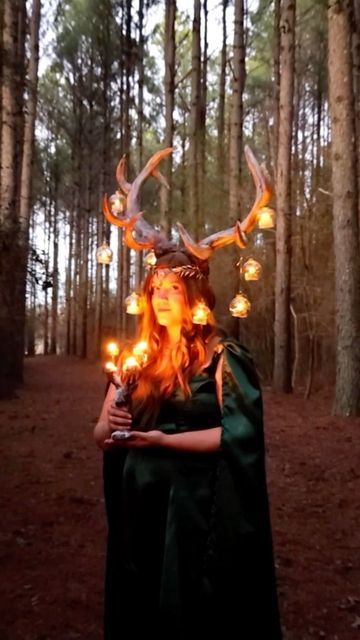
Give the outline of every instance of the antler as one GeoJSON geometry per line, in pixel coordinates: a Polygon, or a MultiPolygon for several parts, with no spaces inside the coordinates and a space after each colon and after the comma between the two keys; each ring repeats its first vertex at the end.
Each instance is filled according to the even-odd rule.
{"type": "Polygon", "coordinates": [[[157,168],[159,163],[166,157],[172,153],[173,149],[169,147],[155,153],[132,183],[127,182],[125,175],[125,155],[121,158],[116,171],[116,177],[121,191],[126,197],[126,205],[123,212],[120,217],[112,213],[107,195],[103,202],[103,213],[108,222],[117,226],[125,228],[124,240],[129,247],[136,250],[145,250],[153,248],[158,245],[169,244],[169,242],[164,234],[153,227],[142,218],[142,212],[140,211],[139,196],[140,188],[147,178],[151,175],[157,179],[160,183],[169,188],[166,179],[157,168]]]}
{"type": "Polygon", "coordinates": [[[180,223],[177,223],[178,229],[186,248],[199,259],[207,260],[217,248],[225,246],[234,242],[241,248],[245,247],[247,243],[246,234],[251,232],[257,221],[257,215],[260,209],[268,204],[272,195],[272,189],[269,176],[265,168],[260,166],[250,148],[246,146],[244,151],[248,166],[253,178],[256,188],[256,195],[254,205],[243,222],[237,221],[233,227],[227,229],[213,234],[198,243],[194,242],[188,233],[180,223]]]}

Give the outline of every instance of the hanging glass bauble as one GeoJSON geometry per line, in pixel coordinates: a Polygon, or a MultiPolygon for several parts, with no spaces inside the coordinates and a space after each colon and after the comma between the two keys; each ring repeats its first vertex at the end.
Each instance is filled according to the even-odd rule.
{"type": "Polygon", "coordinates": [[[274,220],[275,220],[275,210],[269,207],[264,207],[258,212],[257,219],[258,223],[258,227],[261,229],[266,229],[273,228],[275,224],[274,220]]]}
{"type": "Polygon", "coordinates": [[[125,299],[125,306],[127,314],[138,315],[142,313],[143,313],[143,300],[141,296],[135,292],[134,292],[125,299]]]}
{"type": "Polygon", "coordinates": [[[152,251],[148,252],[144,259],[144,267],[148,269],[156,265],[157,259],[154,250],[150,250],[152,251]]]}
{"type": "Polygon", "coordinates": [[[113,258],[113,253],[108,244],[106,240],[104,240],[100,247],[97,249],[96,253],[96,257],[97,263],[107,265],[111,263],[113,258]]]}
{"type": "Polygon", "coordinates": [[[243,318],[247,317],[251,307],[251,303],[245,294],[239,292],[233,299],[230,303],[229,308],[231,314],[235,317],[243,318]]]}
{"type": "Polygon", "coordinates": [[[120,214],[124,212],[126,207],[126,197],[117,191],[116,193],[112,195],[109,199],[109,203],[111,212],[115,215],[120,214]]]}
{"type": "Polygon", "coordinates": [[[262,271],[262,266],[258,261],[253,258],[249,258],[243,265],[241,271],[246,281],[256,281],[260,278],[262,271]]]}
{"type": "Polygon", "coordinates": [[[198,302],[195,306],[192,311],[192,321],[194,324],[198,324],[205,325],[207,324],[209,313],[210,315],[210,310],[208,306],[203,302],[198,302]]]}

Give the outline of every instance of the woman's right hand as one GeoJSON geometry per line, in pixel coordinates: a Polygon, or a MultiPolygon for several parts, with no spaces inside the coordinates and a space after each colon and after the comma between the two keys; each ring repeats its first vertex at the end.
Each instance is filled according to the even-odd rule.
{"type": "Polygon", "coordinates": [[[127,405],[118,407],[113,402],[108,409],[108,421],[110,433],[110,437],[113,431],[122,430],[128,430],[132,428],[132,416],[127,405]]]}
{"type": "Polygon", "coordinates": [[[110,385],[104,402],[102,408],[100,416],[94,430],[94,438],[96,443],[100,449],[109,449],[111,445],[110,446],[105,442],[110,439],[113,431],[124,429],[130,429],[132,426],[132,417],[127,406],[117,407],[115,404],[115,387],[110,385]]]}

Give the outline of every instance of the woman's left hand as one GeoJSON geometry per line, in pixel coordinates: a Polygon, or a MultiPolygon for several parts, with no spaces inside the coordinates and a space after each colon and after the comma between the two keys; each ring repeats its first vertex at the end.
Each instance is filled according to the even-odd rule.
{"type": "Polygon", "coordinates": [[[159,447],[163,445],[165,434],[159,430],[153,430],[146,432],[131,430],[126,438],[118,440],[106,439],[104,443],[109,446],[109,448],[119,447],[127,449],[128,448],[140,448],[159,447]]]}

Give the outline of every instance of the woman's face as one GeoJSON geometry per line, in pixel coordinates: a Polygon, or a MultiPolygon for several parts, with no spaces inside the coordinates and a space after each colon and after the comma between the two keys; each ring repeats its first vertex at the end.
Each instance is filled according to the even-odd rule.
{"type": "Polygon", "coordinates": [[[179,277],[172,272],[167,270],[158,270],[154,275],[152,279],[152,306],[158,323],[166,327],[181,326],[182,324],[186,309],[186,302],[184,286],[179,277]]]}

